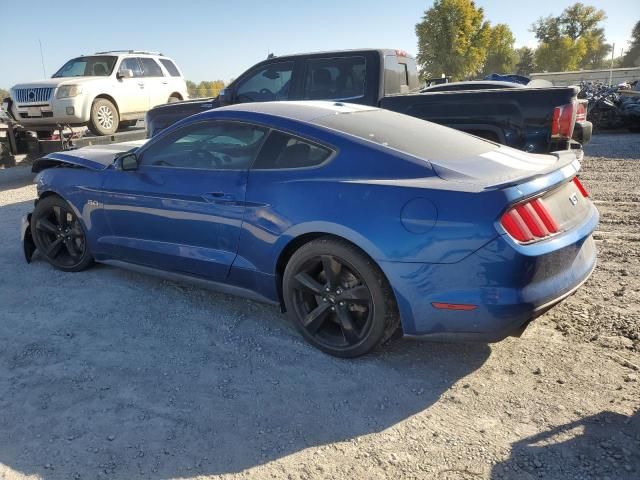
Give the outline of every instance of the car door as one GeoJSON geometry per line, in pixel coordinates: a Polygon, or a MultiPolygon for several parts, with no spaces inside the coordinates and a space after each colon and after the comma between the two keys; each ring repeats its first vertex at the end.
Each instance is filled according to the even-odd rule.
{"type": "Polygon", "coordinates": [[[161,68],[154,58],[148,57],[140,57],[140,61],[142,66],[143,75],[145,86],[145,91],[147,92],[149,100],[149,108],[152,108],[158,105],[166,103],[171,93],[169,79],[165,77],[161,68]]]}
{"type": "Polygon", "coordinates": [[[103,208],[110,231],[108,235],[100,239],[101,249],[107,257],[176,272],[191,274],[214,280],[224,280],[237,253],[241,223],[243,218],[248,168],[262,143],[266,130],[260,127],[238,122],[205,121],[186,126],[159,138],[139,151],[138,170],[126,171],[114,169],[107,173],[103,187],[103,208]]]}
{"type": "Polygon", "coordinates": [[[140,112],[146,112],[149,108],[149,101],[147,92],[145,89],[145,81],[140,63],[136,57],[128,57],[121,60],[119,68],[114,93],[115,98],[121,115],[126,114],[140,112]],[[131,70],[133,76],[129,78],[122,75],[123,70],[131,70]]]}

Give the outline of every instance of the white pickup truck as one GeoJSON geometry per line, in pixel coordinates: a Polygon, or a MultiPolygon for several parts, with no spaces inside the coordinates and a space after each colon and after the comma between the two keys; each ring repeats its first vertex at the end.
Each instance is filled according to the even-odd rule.
{"type": "Polygon", "coordinates": [[[54,130],[60,126],[87,126],[96,135],[108,135],[116,132],[118,128],[134,125],[149,109],[161,104],[188,99],[186,83],[181,72],[171,59],[161,54],[149,52],[127,50],[102,52],[69,60],[50,79],[19,84],[11,88],[8,109],[17,122],[28,128],[40,131],[54,130]]]}

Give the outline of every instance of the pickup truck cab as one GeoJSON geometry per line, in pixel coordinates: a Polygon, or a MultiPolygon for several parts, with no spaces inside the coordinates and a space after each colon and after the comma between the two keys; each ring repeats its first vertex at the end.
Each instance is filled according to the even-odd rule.
{"type": "Polygon", "coordinates": [[[30,129],[50,132],[60,125],[79,126],[87,125],[92,132],[99,135],[107,135],[116,132],[118,128],[135,124],[152,107],[169,102],[184,100],[188,98],[186,83],[179,69],[171,59],[158,53],[130,50],[101,52],[91,55],[76,57],[67,62],[49,79],[27,82],[13,86],[10,91],[9,110],[17,122],[30,129]]]}
{"type": "Polygon", "coordinates": [[[204,110],[237,103],[294,100],[332,100],[379,107],[413,116],[454,128],[525,151],[540,153],[575,148],[581,156],[580,146],[576,140],[586,143],[591,137],[591,124],[586,121],[586,112],[577,100],[577,89],[573,87],[519,88],[474,88],[421,93],[416,61],[403,51],[387,49],[366,49],[309,53],[278,57],[272,56],[250,68],[222,91],[218,97],[160,106],[149,111],[146,117],[147,135],[151,136],[181,119],[204,110]],[[580,132],[579,139],[573,139],[574,131],[580,132]]]}

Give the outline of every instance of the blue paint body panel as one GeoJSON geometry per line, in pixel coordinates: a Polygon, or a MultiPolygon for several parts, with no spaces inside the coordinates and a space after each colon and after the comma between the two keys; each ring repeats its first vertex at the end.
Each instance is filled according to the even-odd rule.
{"type": "MultiPolygon", "coordinates": [[[[139,148],[138,155],[171,132],[193,122],[224,120],[248,122],[295,134],[331,148],[336,153],[320,167],[274,170],[204,170],[143,166],[134,171],[121,171],[110,158],[78,151],[50,155],[44,160],[72,164],[75,168],[46,168],[37,175],[39,195],[58,194],[70,203],[86,229],[89,248],[98,262],[124,262],[228,284],[278,303],[280,284],[279,260],[289,243],[301,236],[328,234],[346,239],[363,249],[382,269],[394,290],[405,334],[487,334],[503,337],[535,317],[541,310],[575,289],[588,277],[596,262],[596,250],[591,235],[597,224],[599,214],[590,201],[587,217],[564,233],[530,245],[520,245],[509,237],[498,222],[508,205],[566,183],[577,174],[579,163],[560,158],[555,165],[526,175],[507,166],[486,163],[497,171],[471,175],[464,173],[463,162],[415,156],[314,124],[317,115],[338,114],[325,106],[314,110],[288,102],[288,106],[242,106],[216,109],[183,120],[139,148]],[[432,302],[471,304],[479,306],[471,311],[438,310],[432,302]],[[212,196],[211,192],[224,192],[224,196],[212,196]]],[[[449,141],[467,141],[467,135],[444,128],[449,141]]],[[[487,143],[487,150],[509,156],[512,150],[487,143]]],[[[486,161],[477,155],[468,162],[486,161]]],[[[425,122],[425,128],[443,128],[425,122]]],[[[519,151],[517,163],[526,161],[519,151]]]]}

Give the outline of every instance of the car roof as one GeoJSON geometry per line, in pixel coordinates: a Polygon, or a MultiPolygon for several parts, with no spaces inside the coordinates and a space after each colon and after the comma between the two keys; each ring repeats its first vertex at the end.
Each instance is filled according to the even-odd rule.
{"type": "Polygon", "coordinates": [[[263,61],[270,60],[282,60],[295,59],[299,57],[308,57],[347,54],[361,54],[375,52],[384,55],[397,55],[409,58],[414,58],[403,50],[387,48],[361,48],[359,49],[347,49],[323,51],[305,52],[280,55],[271,55],[263,61]]]}
{"type": "Polygon", "coordinates": [[[314,119],[334,114],[348,114],[352,113],[379,109],[375,107],[346,103],[335,101],[317,101],[282,101],[266,102],[246,103],[227,106],[209,111],[213,113],[220,112],[239,112],[256,113],[276,116],[307,123],[312,123],[314,119]]]}

